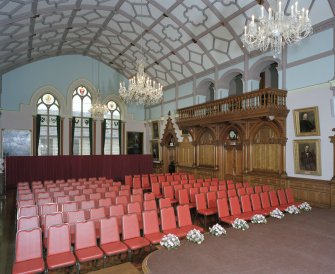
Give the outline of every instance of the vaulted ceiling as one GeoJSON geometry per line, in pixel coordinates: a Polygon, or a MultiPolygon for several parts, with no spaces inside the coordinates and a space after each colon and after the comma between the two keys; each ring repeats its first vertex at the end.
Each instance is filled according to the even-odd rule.
{"type": "MultiPolygon", "coordinates": [[[[274,3],[270,0],[183,0],[72,0],[0,0],[0,74],[34,61],[58,55],[79,54],[92,57],[118,70],[128,78],[136,73],[136,59],[143,53],[146,63],[146,72],[152,77],[160,81],[165,87],[207,71],[212,71],[225,65],[240,61],[247,52],[240,40],[245,23],[250,19],[252,14],[260,15],[259,1],[267,8],[274,3]]],[[[334,0],[301,0],[299,4],[310,10],[310,17],[316,31],[326,25],[334,24],[335,5],[334,0]]],[[[282,0],[286,15],[290,13],[290,7],[296,0],[282,0]]]]}

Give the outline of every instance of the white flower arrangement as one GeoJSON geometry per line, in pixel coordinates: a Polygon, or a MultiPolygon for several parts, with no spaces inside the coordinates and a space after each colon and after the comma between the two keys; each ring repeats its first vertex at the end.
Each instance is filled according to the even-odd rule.
{"type": "Polygon", "coordinates": [[[210,232],[213,236],[220,236],[224,234],[225,235],[226,235],[226,231],[221,225],[217,223],[218,224],[216,224],[212,227],[209,228],[210,232]]]}
{"type": "Polygon", "coordinates": [[[286,212],[290,214],[299,214],[300,212],[300,210],[294,205],[293,205],[289,206],[289,207],[285,209],[285,213],[286,212]]]}
{"type": "Polygon", "coordinates": [[[160,245],[167,248],[168,250],[173,249],[175,249],[180,246],[180,241],[178,237],[176,235],[172,234],[164,235],[160,242],[160,245]]]}
{"type": "Polygon", "coordinates": [[[284,218],[285,215],[277,208],[275,209],[271,212],[270,211],[270,216],[275,218],[280,219],[284,218]]]}
{"type": "Polygon", "coordinates": [[[264,218],[266,217],[260,214],[256,214],[254,215],[253,216],[251,221],[252,223],[261,224],[266,224],[267,222],[266,218],[264,218]]]}
{"type": "Polygon", "coordinates": [[[249,229],[249,226],[246,221],[242,219],[236,218],[233,223],[233,225],[232,223],[233,228],[241,230],[244,230],[242,231],[249,229]]]}
{"type": "Polygon", "coordinates": [[[204,236],[200,231],[196,229],[193,229],[188,232],[186,237],[187,239],[188,240],[194,243],[201,244],[204,240],[204,236]]]}
{"type": "Polygon", "coordinates": [[[297,207],[301,210],[304,211],[311,211],[312,209],[312,207],[308,204],[310,203],[305,202],[301,204],[297,207]]]}

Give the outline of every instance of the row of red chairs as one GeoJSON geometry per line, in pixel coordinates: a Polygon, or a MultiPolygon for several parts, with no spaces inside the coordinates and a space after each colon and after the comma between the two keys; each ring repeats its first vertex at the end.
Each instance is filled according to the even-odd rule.
{"type": "MultiPolygon", "coordinates": [[[[129,252],[131,261],[131,255],[133,251],[152,245],[159,243],[164,234],[173,233],[181,237],[185,237],[189,230],[196,228],[203,232],[202,228],[192,224],[189,207],[186,205],[177,207],[178,227],[176,225],[176,216],[172,207],[161,209],[161,218],[162,228],[160,231],[157,213],[155,210],[142,212],[143,224],[143,233],[144,237],[141,237],[138,218],[137,214],[128,214],[122,216],[122,242],[120,239],[119,227],[116,217],[106,218],[99,220],[100,232],[100,243],[98,247],[96,233],[96,226],[93,221],[76,222],[75,225],[74,255],[71,251],[70,228],[68,224],[51,225],[48,229],[48,235],[46,245],[47,252],[46,259],[47,269],[53,270],[74,265],[77,261],[77,269],[80,270],[80,263],[93,260],[97,260],[109,256],[129,252]]],[[[42,252],[42,234],[40,228],[34,228],[30,230],[20,230],[17,232],[16,251],[16,260],[13,267],[13,273],[33,273],[42,272],[45,268],[42,252]]]]}

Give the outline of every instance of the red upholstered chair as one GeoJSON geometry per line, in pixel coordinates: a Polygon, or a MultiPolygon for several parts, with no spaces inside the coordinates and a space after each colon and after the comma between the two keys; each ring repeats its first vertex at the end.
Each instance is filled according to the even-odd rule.
{"type": "Polygon", "coordinates": [[[66,216],[67,222],[68,222],[70,226],[71,242],[74,243],[75,225],[78,222],[83,222],[86,220],[85,211],[83,210],[76,210],[78,211],[74,211],[66,212],[66,216]]]}
{"type": "Polygon", "coordinates": [[[251,203],[249,195],[244,195],[240,197],[241,203],[242,212],[245,213],[249,213],[253,215],[256,214],[253,211],[252,206],[251,208],[251,203]]]}
{"type": "Polygon", "coordinates": [[[180,228],[187,232],[193,229],[201,230],[199,231],[204,232],[204,230],[203,228],[196,225],[194,225],[193,226],[189,207],[186,203],[185,205],[181,205],[177,206],[177,212],[178,224],[179,228],[180,228]]]}
{"type": "Polygon", "coordinates": [[[162,195],[159,183],[152,183],[151,186],[151,190],[153,194],[154,192],[155,197],[158,199],[164,196],[162,195]]]}
{"type": "Polygon", "coordinates": [[[262,192],[269,192],[271,190],[270,185],[263,185],[262,188],[262,192]]]}
{"type": "Polygon", "coordinates": [[[78,260],[77,267],[77,271],[80,271],[80,263],[89,261],[96,260],[103,258],[104,254],[100,248],[97,245],[94,221],[88,221],[86,222],[80,222],[76,223],[75,228],[75,254],[78,260]]]}
{"type": "Polygon", "coordinates": [[[254,191],[256,191],[253,193],[261,193],[262,191],[262,186],[261,185],[257,185],[254,187],[254,191]]]}
{"type": "Polygon", "coordinates": [[[95,208],[95,200],[88,200],[84,201],[81,201],[80,204],[80,209],[84,210],[85,212],[86,219],[89,219],[89,213],[90,209],[95,208]]]}
{"type": "Polygon", "coordinates": [[[224,184],[220,185],[218,187],[219,190],[225,190],[226,191],[227,190],[227,186],[224,184]]]}
{"type": "Polygon", "coordinates": [[[232,197],[236,197],[237,195],[236,189],[234,188],[232,189],[228,189],[228,193],[226,194],[228,194],[228,198],[232,197]]]}
{"type": "Polygon", "coordinates": [[[152,183],[157,183],[158,181],[158,179],[156,175],[154,175],[150,174],[150,183],[152,186],[152,183]]]}
{"type": "Polygon", "coordinates": [[[250,195],[251,194],[255,193],[253,187],[246,187],[246,193],[250,195]]]}
{"type": "Polygon", "coordinates": [[[160,210],[161,222],[161,226],[163,233],[167,234],[172,233],[170,234],[174,234],[178,237],[186,237],[188,231],[184,231],[183,229],[177,228],[176,221],[176,219],[173,207],[166,207],[168,208],[163,208],[160,210]]]}
{"type": "Polygon", "coordinates": [[[187,174],[181,174],[180,177],[181,175],[181,180],[188,180],[188,178],[187,174]]]}
{"type": "Polygon", "coordinates": [[[277,207],[272,207],[270,203],[269,194],[268,192],[262,192],[261,194],[260,192],[260,196],[262,207],[262,208],[270,211],[270,212],[277,207]]]}
{"type": "Polygon", "coordinates": [[[132,176],[130,175],[126,175],[125,178],[125,183],[126,185],[130,185],[131,187],[132,183],[132,176]]]}
{"type": "Polygon", "coordinates": [[[285,205],[280,205],[279,202],[276,191],[274,190],[273,190],[269,192],[270,202],[272,207],[277,208],[280,210],[284,210],[289,206],[285,205]]]}
{"type": "Polygon", "coordinates": [[[232,224],[236,218],[231,216],[229,210],[228,202],[226,198],[220,198],[222,199],[217,199],[218,215],[218,217],[220,221],[225,223],[232,224]]]}
{"type": "Polygon", "coordinates": [[[94,208],[90,209],[89,214],[89,220],[91,220],[95,222],[96,234],[97,238],[101,237],[100,236],[100,220],[106,218],[106,214],[105,209],[104,207],[100,207],[98,208],[94,208]]]}
{"type": "Polygon", "coordinates": [[[134,194],[130,196],[130,201],[131,203],[138,202],[140,205],[141,210],[143,210],[143,195],[139,194],[134,194]]]}
{"type": "Polygon", "coordinates": [[[242,213],[238,197],[236,196],[234,197],[230,197],[229,199],[229,203],[231,215],[233,217],[246,220],[251,220],[253,214],[249,212],[245,213],[242,213]]]}
{"type": "Polygon", "coordinates": [[[194,174],[188,174],[188,178],[189,180],[192,179],[192,180],[195,179],[194,174]]]}
{"type": "Polygon", "coordinates": [[[218,191],[218,186],[216,185],[210,185],[209,188],[209,192],[214,192],[218,191]]]}
{"type": "Polygon", "coordinates": [[[295,202],[293,192],[291,188],[286,188],[285,191],[287,199],[289,205],[295,205],[297,206],[301,204],[301,202],[295,202]]]}
{"type": "Polygon", "coordinates": [[[78,210],[78,206],[77,202],[66,202],[62,204],[61,205],[61,210],[63,214],[63,218],[64,222],[68,222],[67,221],[66,217],[68,216],[64,213],[71,211],[76,211],[78,210]]]}
{"type": "Polygon", "coordinates": [[[118,223],[118,221],[116,217],[112,217],[108,219],[104,219],[100,220],[101,235],[100,236],[100,247],[104,253],[105,254],[104,259],[104,267],[106,262],[107,256],[111,256],[121,254],[127,252],[128,248],[125,244],[120,241],[120,233],[118,223]]]}
{"type": "Polygon", "coordinates": [[[215,192],[207,192],[206,194],[207,204],[207,208],[210,209],[217,209],[217,202],[216,204],[217,197],[217,193],[215,192]]]}
{"type": "Polygon", "coordinates": [[[105,210],[106,216],[107,216],[109,212],[109,208],[112,204],[113,206],[112,199],[113,198],[104,198],[99,200],[98,201],[98,207],[103,207],[105,210]]]}
{"type": "Polygon", "coordinates": [[[144,211],[146,211],[155,210],[157,213],[157,205],[156,200],[148,200],[143,202],[143,207],[144,211]]]}
{"type": "Polygon", "coordinates": [[[69,196],[60,196],[55,198],[55,202],[60,206],[62,203],[69,202],[71,201],[71,197],[69,196]]]}
{"type": "Polygon", "coordinates": [[[174,192],[174,196],[177,201],[178,203],[179,201],[179,196],[178,194],[179,190],[183,189],[183,185],[179,184],[173,186],[174,192]]]}
{"type": "Polygon", "coordinates": [[[42,234],[40,228],[35,228],[31,230],[22,230],[17,232],[16,240],[15,259],[14,266],[13,264],[12,274],[38,273],[43,272],[45,268],[43,257],[42,246],[42,234]]]}
{"type": "Polygon", "coordinates": [[[267,216],[270,214],[271,210],[267,209],[262,209],[260,198],[259,194],[258,193],[256,194],[251,194],[250,196],[252,207],[254,214],[261,214],[267,216]]]}
{"type": "Polygon", "coordinates": [[[118,221],[119,229],[119,231],[122,231],[122,216],[125,215],[125,210],[123,205],[121,204],[117,205],[114,205],[110,206],[109,211],[109,216],[112,217],[116,217],[118,221]]]}
{"type": "Polygon", "coordinates": [[[235,186],[236,189],[244,187],[243,186],[243,184],[241,183],[236,183],[235,186]]]}
{"type": "Polygon", "coordinates": [[[42,198],[36,199],[36,203],[38,206],[43,205],[49,203],[53,203],[53,201],[52,197],[47,197],[49,198],[42,198]]]}
{"type": "Polygon", "coordinates": [[[77,262],[75,257],[71,251],[70,231],[68,223],[56,226],[52,226],[49,228],[47,244],[47,251],[46,262],[48,270],[51,270],[68,267],[73,265],[77,262]]]}
{"type": "Polygon", "coordinates": [[[107,190],[106,187],[100,187],[96,188],[96,193],[101,193],[101,198],[105,197],[104,196],[104,194],[107,190]]]}
{"type": "Polygon", "coordinates": [[[227,184],[234,184],[233,180],[227,180],[227,184]]]}
{"type": "Polygon", "coordinates": [[[181,179],[181,175],[177,174],[174,174],[173,176],[173,180],[178,181],[182,180],[181,179]]]}
{"type": "Polygon", "coordinates": [[[117,192],[115,191],[109,191],[105,193],[105,198],[111,198],[112,204],[113,205],[115,204],[116,196],[117,196],[117,192]]]}
{"type": "Polygon", "coordinates": [[[188,190],[186,189],[182,189],[178,191],[179,199],[179,204],[182,205],[189,205],[190,208],[194,208],[195,207],[195,203],[191,204],[189,200],[188,190]]]}
{"type": "Polygon", "coordinates": [[[194,204],[195,206],[195,195],[199,193],[199,188],[193,187],[194,188],[190,188],[189,191],[190,203],[194,204]]]}
{"type": "Polygon", "coordinates": [[[226,198],[227,198],[227,192],[224,190],[220,190],[218,191],[217,192],[217,199],[226,198]]]}
{"type": "Polygon", "coordinates": [[[129,202],[129,197],[127,196],[117,196],[115,202],[116,205],[120,205],[119,204],[123,206],[124,208],[124,212],[127,212],[127,205],[129,202]]]}
{"type": "Polygon", "coordinates": [[[174,196],[174,194],[173,187],[171,186],[166,186],[163,188],[164,198],[170,198],[170,202],[173,204],[178,202],[177,201],[174,196]]]}
{"type": "MultiPolygon", "coordinates": [[[[132,188],[134,189],[141,188],[142,187],[141,183],[141,179],[139,178],[135,178],[134,177],[133,182],[132,188]]],[[[121,188],[122,190],[122,187],[121,188]]]]}
{"type": "Polygon", "coordinates": [[[235,189],[236,189],[234,184],[232,182],[231,184],[227,184],[227,188],[228,190],[235,189]]]}
{"type": "Polygon", "coordinates": [[[183,183],[183,188],[185,189],[189,189],[193,187],[193,185],[189,183],[185,183],[184,185],[183,183]]]}
{"type": "Polygon", "coordinates": [[[225,180],[219,180],[219,185],[227,185],[225,180]]]}
{"type": "Polygon", "coordinates": [[[103,198],[101,193],[93,193],[89,194],[89,200],[95,200],[96,201],[102,198],[103,198]]]}
{"type": "Polygon", "coordinates": [[[144,201],[155,200],[155,194],[152,192],[148,193],[144,193],[144,201]]]}
{"type": "Polygon", "coordinates": [[[238,197],[239,195],[240,197],[244,195],[246,195],[246,189],[243,187],[239,188],[237,190],[238,197]]]}
{"type": "Polygon", "coordinates": [[[31,200],[21,200],[17,202],[17,205],[18,207],[29,206],[35,205],[35,200],[33,199],[29,199],[31,200]]]}
{"type": "Polygon", "coordinates": [[[243,187],[250,187],[250,186],[249,182],[243,182],[243,187]]]}
{"type": "Polygon", "coordinates": [[[73,201],[78,202],[85,201],[86,199],[86,195],[84,194],[80,195],[77,195],[72,197],[73,201]]]}
{"type": "Polygon", "coordinates": [[[53,194],[53,198],[56,199],[58,197],[65,196],[65,192],[63,191],[56,191],[51,194],[53,194]]]}
{"type": "Polygon", "coordinates": [[[149,180],[149,177],[147,176],[142,176],[141,184],[141,188],[145,190],[150,190],[151,188],[149,180]]]}
{"type": "Polygon", "coordinates": [[[141,206],[139,202],[131,202],[133,203],[128,203],[127,208],[127,213],[130,214],[136,214],[138,218],[139,228],[141,229],[143,228],[142,211],[141,206]]]}
{"type": "Polygon", "coordinates": [[[158,219],[157,212],[156,210],[149,210],[151,211],[146,211],[142,212],[143,226],[143,233],[145,238],[150,241],[151,244],[155,244],[159,243],[162,238],[165,234],[159,231],[159,223],[158,219]]]}
{"type": "Polygon", "coordinates": [[[31,216],[27,217],[20,217],[17,222],[17,231],[23,230],[27,230],[35,228],[39,228],[40,227],[39,216],[31,216]]]}
{"type": "Polygon", "coordinates": [[[34,198],[34,194],[32,193],[23,193],[25,194],[20,194],[18,195],[18,199],[19,201],[28,200],[33,200],[34,198]]]}
{"type": "Polygon", "coordinates": [[[114,192],[118,193],[119,189],[120,191],[120,186],[116,185],[112,185],[114,186],[110,186],[108,189],[109,192],[114,192]]]}
{"type": "Polygon", "coordinates": [[[150,242],[146,239],[145,238],[140,236],[140,232],[138,218],[136,214],[127,214],[122,217],[122,230],[123,242],[129,247],[130,251],[128,254],[129,256],[129,261],[131,261],[132,257],[132,252],[150,245],[150,242]]]}
{"type": "Polygon", "coordinates": [[[171,182],[174,181],[173,176],[174,175],[166,175],[166,180],[167,182],[171,182]]]}
{"type": "Polygon", "coordinates": [[[77,195],[81,195],[79,194],[81,193],[79,189],[74,189],[76,190],[69,190],[67,194],[68,194],[68,196],[72,197],[77,195]]]}
{"type": "Polygon", "coordinates": [[[159,207],[160,209],[168,207],[171,207],[172,205],[170,199],[171,198],[162,198],[160,199],[159,200],[159,207]]]}
{"type": "Polygon", "coordinates": [[[195,195],[196,205],[196,209],[197,213],[204,216],[204,226],[206,227],[207,220],[207,216],[214,215],[217,213],[217,208],[207,208],[206,202],[206,198],[204,193],[200,193],[195,195]]]}
{"type": "Polygon", "coordinates": [[[199,193],[207,193],[209,190],[207,186],[203,186],[199,188],[199,193]]]}
{"type": "Polygon", "coordinates": [[[42,226],[43,232],[43,239],[44,247],[48,246],[47,245],[47,240],[48,236],[49,228],[54,225],[58,225],[63,224],[63,217],[61,212],[55,212],[57,213],[53,213],[45,215],[42,218],[44,225],[42,226]]]}
{"type": "Polygon", "coordinates": [[[143,198],[143,189],[141,188],[135,188],[137,189],[132,189],[132,195],[137,195],[138,194],[142,196],[143,198]]]}
{"type": "Polygon", "coordinates": [[[42,227],[44,224],[44,220],[43,216],[46,216],[44,215],[58,212],[58,205],[55,203],[48,203],[50,204],[46,204],[39,206],[39,216],[41,217],[41,221],[42,227]]]}

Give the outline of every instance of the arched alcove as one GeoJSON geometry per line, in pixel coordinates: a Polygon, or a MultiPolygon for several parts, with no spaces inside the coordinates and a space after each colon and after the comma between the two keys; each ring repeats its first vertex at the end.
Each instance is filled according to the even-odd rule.
{"type": "Polygon", "coordinates": [[[206,102],[210,102],[214,100],[215,98],[215,85],[213,80],[211,79],[205,79],[201,81],[197,87],[197,92],[195,93],[203,98],[199,99],[199,103],[206,102]]]}

